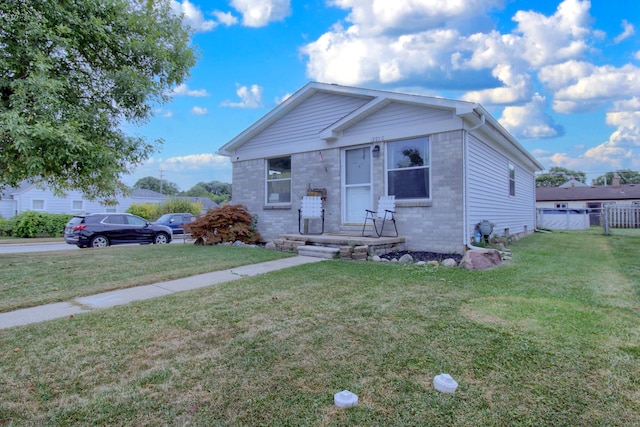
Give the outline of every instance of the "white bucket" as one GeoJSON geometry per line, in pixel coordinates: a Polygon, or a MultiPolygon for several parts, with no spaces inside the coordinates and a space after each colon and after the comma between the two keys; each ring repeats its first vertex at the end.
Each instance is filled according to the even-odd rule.
{"type": "Polygon", "coordinates": [[[342,390],[344,391],[339,392],[334,395],[334,402],[336,406],[344,408],[353,406],[357,405],[358,400],[358,396],[351,392],[347,390],[342,390]]]}
{"type": "Polygon", "coordinates": [[[454,393],[458,387],[458,383],[448,374],[442,374],[435,376],[433,381],[434,387],[437,390],[444,393],[454,393]]]}

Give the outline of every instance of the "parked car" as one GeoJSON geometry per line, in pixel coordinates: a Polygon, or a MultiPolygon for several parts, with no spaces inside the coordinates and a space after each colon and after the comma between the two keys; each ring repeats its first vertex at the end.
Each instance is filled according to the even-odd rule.
{"type": "Polygon", "coordinates": [[[103,213],[101,214],[75,215],[65,226],[64,236],[66,243],[76,245],[81,248],[88,247],[105,247],[111,245],[132,243],[149,244],[166,244],[172,242],[172,229],[162,225],[153,224],[138,216],[124,213],[103,213]]]}
{"type": "Polygon", "coordinates": [[[161,216],[154,224],[164,225],[170,227],[174,234],[183,234],[184,232],[183,225],[191,222],[195,220],[197,217],[190,213],[168,213],[161,216]]]}

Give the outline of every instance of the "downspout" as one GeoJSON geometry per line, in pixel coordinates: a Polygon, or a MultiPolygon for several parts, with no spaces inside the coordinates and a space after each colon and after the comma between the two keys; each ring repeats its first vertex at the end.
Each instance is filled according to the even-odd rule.
{"type": "Polygon", "coordinates": [[[468,167],[469,156],[468,155],[468,139],[471,132],[483,126],[486,122],[485,115],[481,114],[480,118],[481,122],[466,131],[465,130],[464,145],[464,167],[463,176],[465,189],[463,197],[464,197],[464,213],[465,223],[463,228],[465,245],[472,250],[480,250],[485,248],[483,248],[472,245],[469,237],[468,228],[468,222],[467,214],[468,210],[467,201],[467,180],[466,176],[468,167]]]}

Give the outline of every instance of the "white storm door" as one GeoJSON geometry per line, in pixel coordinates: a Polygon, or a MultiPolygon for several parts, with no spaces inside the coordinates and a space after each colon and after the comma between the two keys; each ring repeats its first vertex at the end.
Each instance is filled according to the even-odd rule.
{"type": "Polygon", "coordinates": [[[342,178],[343,186],[343,210],[342,212],[343,224],[363,224],[365,215],[365,209],[370,209],[372,196],[371,173],[372,168],[371,161],[371,151],[369,146],[344,150],[343,154],[344,174],[342,178]]]}

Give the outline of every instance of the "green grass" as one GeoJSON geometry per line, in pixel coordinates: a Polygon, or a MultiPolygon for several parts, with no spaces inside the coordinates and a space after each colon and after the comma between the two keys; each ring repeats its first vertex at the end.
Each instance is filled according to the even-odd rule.
{"type": "Polygon", "coordinates": [[[188,243],[187,245],[152,245],[117,247],[71,251],[5,254],[0,255],[0,312],[49,303],[70,300],[74,298],[112,290],[159,282],[266,261],[286,256],[281,253],[260,248],[250,248],[218,246],[196,246],[188,243]]]}
{"type": "Polygon", "coordinates": [[[280,425],[379,426],[383,425],[536,426],[624,426],[640,424],[640,296],[639,235],[604,236],[594,231],[545,234],[537,234],[513,244],[514,259],[501,268],[479,272],[392,264],[334,261],[310,264],[202,289],[44,323],[0,331],[0,421],[10,425],[280,425]],[[431,387],[434,375],[449,372],[460,385],[454,395],[441,394],[431,387]],[[345,410],[333,406],[333,394],[346,388],[359,395],[359,405],[345,410]]]}

